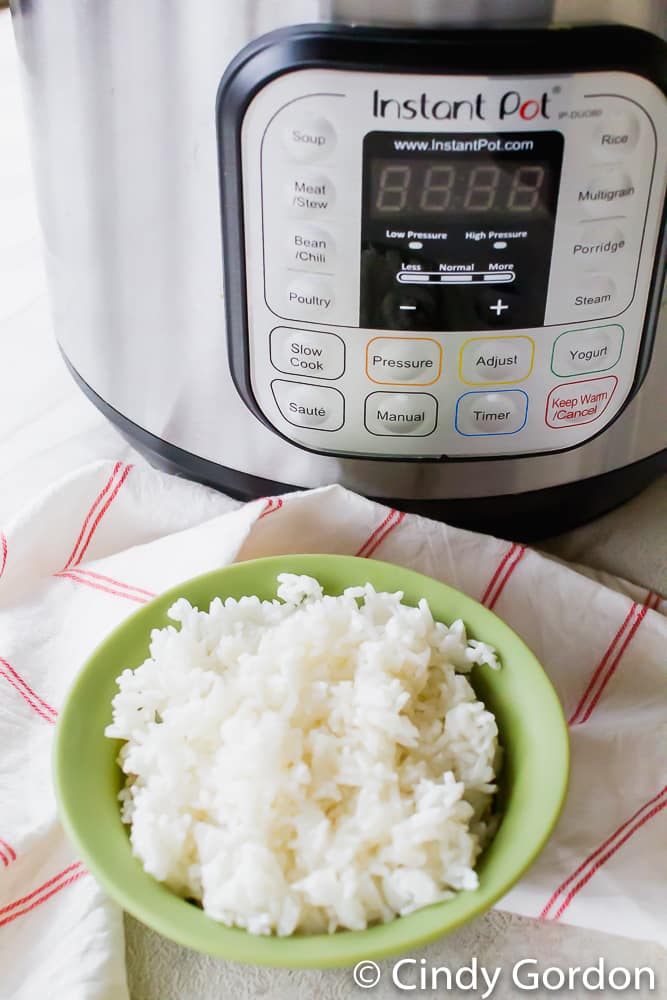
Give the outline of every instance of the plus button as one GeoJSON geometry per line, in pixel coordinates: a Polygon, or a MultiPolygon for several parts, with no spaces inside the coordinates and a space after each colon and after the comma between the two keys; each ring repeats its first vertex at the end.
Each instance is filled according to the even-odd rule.
{"type": "Polygon", "coordinates": [[[503,311],[509,308],[507,304],[503,302],[502,298],[498,298],[497,302],[489,306],[490,310],[494,311],[497,317],[500,317],[503,311]]]}

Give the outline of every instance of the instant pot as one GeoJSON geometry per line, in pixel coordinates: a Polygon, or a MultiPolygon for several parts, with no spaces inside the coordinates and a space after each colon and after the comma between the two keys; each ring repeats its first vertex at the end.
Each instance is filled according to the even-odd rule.
{"type": "Polygon", "coordinates": [[[368,0],[13,0],[14,25],[23,69],[56,333],[64,359],[86,395],[155,464],[246,498],[337,482],[401,508],[523,538],[552,533],[605,511],[642,488],[667,466],[667,310],[660,311],[665,289],[665,196],[667,176],[667,5],[661,0],[470,0],[368,0]]]}

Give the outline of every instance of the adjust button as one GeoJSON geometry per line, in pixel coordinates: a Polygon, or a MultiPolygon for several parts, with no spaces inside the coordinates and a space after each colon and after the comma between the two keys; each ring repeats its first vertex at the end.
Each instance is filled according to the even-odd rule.
{"type": "Polygon", "coordinates": [[[366,371],[369,378],[379,384],[395,384],[430,385],[437,381],[441,374],[442,360],[442,349],[436,341],[430,338],[392,338],[376,337],[369,341],[366,350],[366,371]]]}
{"type": "Polygon", "coordinates": [[[317,331],[310,331],[277,327],[270,334],[270,355],[273,366],[278,370],[289,374],[328,379],[337,379],[343,374],[345,366],[345,346],[343,340],[336,334],[317,331]]]}
{"type": "Polygon", "coordinates": [[[563,332],[554,342],[551,361],[551,369],[554,374],[561,376],[600,372],[611,368],[620,360],[624,334],[623,328],[616,323],[603,326],[563,332]]]}
{"type": "Polygon", "coordinates": [[[455,419],[455,426],[458,433],[467,436],[489,436],[515,434],[522,429],[526,422],[528,406],[528,395],[522,390],[498,390],[493,392],[471,392],[463,394],[457,401],[455,419]]]}
{"type": "Polygon", "coordinates": [[[336,431],[343,425],[345,404],[343,394],[334,388],[304,383],[296,383],[285,380],[274,380],[270,385],[278,407],[285,420],[296,426],[326,431],[336,431]]]}
{"type": "Polygon", "coordinates": [[[461,350],[459,374],[462,381],[471,385],[479,385],[491,383],[501,384],[522,381],[530,375],[533,366],[534,344],[533,340],[526,336],[512,336],[504,338],[474,338],[465,342],[461,350]]]}
{"type": "Polygon", "coordinates": [[[427,393],[395,393],[378,391],[370,394],[365,402],[365,424],[368,431],[373,434],[379,436],[409,435],[413,437],[426,437],[434,431],[437,423],[438,404],[435,397],[427,393]]]}
{"type": "Polygon", "coordinates": [[[283,125],[283,140],[288,153],[294,159],[301,161],[310,161],[322,159],[331,154],[336,144],[336,134],[331,122],[321,116],[295,113],[290,115],[283,125]]]}

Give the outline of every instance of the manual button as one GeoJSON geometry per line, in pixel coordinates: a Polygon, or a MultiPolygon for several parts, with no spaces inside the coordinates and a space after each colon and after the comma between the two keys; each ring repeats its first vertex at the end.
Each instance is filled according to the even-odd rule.
{"type": "Polygon", "coordinates": [[[345,404],[343,394],[334,388],[304,383],[296,383],[285,380],[274,380],[270,385],[277,405],[284,419],[295,426],[326,431],[335,431],[343,427],[345,404]]]}
{"type": "Polygon", "coordinates": [[[426,393],[395,393],[379,391],[371,393],[367,398],[365,405],[365,426],[370,433],[379,436],[410,435],[412,437],[426,437],[434,431],[437,423],[438,404],[435,397],[426,393]]]}

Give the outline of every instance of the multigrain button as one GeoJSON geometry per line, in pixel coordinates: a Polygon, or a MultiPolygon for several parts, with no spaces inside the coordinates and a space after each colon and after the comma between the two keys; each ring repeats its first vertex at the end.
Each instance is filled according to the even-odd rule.
{"type": "Polygon", "coordinates": [[[331,312],[334,302],[332,284],[323,278],[305,276],[294,280],[286,286],[285,299],[288,316],[296,318],[322,318],[331,312]]]}
{"type": "Polygon", "coordinates": [[[561,376],[600,372],[611,368],[620,360],[624,334],[623,328],[616,323],[598,327],[566,331],[555,339],[552,352],[551,369],[554,374],[561,376]]]}
{"type": "Polygon", "coordinates": [[[337,334],[277,327],[270,334],[270,355],[273,366],[278,370],[289,374],[328,379],[337,379],[343,374],[345,365],[345,346],[343,341],[337,334]]]}
{"type": "Polygon", "coordinates": [[[330,233],[322,228],[305,223],[292,226],[288,231],[286,243],[287,247],[289,266],[301,270],[319,272],[330,271],[334,268],[335,249],[333,239],[330,233]]]}
{"type": "Polygon", "coordinates": [[[312,385],[305,383],[296,383],[285,380],[275,380],[270,384],[277,405],[283,417],[290,423],[296,426],[332,432],[341,428],[344,422],[344,397],[338,390],[320,385],[312,385]]]}
{"type": "Polygon", "coordinates": [[[289,179],[285,188],[285,194],[290,215],[301,217],[316,218],[329,215],[335,203],[335,188],[330,178],[323,174],[317,174],[304,170],[295,172],[289,179]]]}
{"type": "Polygon", "coordinates": [[[336,134],[331,122],[321,116],[306,114],[290,114],[288,118],[283,124],[283,139],[286,150],[293,159],[306,162],[323,159],[331,154],[336,144],[336,134]]]}
{"type": "Polygon", "coordinates": [[[524,336],[514,336],[505,338],[474,338],[466,342],[461,349],[459,372],[461,380],[467,384],[478,385],[493,383],[500,384],[522,381],[530,375],[533,365],[534,343],[531,338],[524,336]]]}
{"type": "Polygon", "coordinates": [[[590,423],[598,419],[608,407],[618,383],[616,376],[606,376],[596,379],[587,379],[575,382],[562,383],[551,390],[547,399],[545,421],[550,428],[561,428],[590,423]]]}
{"type": "Polygon", "coordinates": [[[436,341],[430,338],[391,338],[377,337],[369,341],[366,350],[366,371],[369,378],[379,384],[394,384],[431,385],[440,378],[442,363],[442,349],[436,341]]]}
{"type": "Polygon", "coordinates": [[[586,183],[576,192],[576,201],[580,215],[595,218],[612,215],[625,214],[631,210],[634,204],[635,186],[628,172],[619,167],[611,165],[607,167],[601,166],[593,170],[586,183]]]}
{"type": "Polygon", "coordinates": [[[459,434],[466,436],[486,436],[514,434],[521,430],[526,423],[528,404],[528,395],[522,390],[498,390],[494,392],[471,392],[463,394],[457,401],[455,419],[455,427],[459,434]]]}
{"type": "Polygon", "coordinates": [[[426,437],[434,431],[437,423],[438,403],[433,395],[426,393],[395,393],[379,391],[369,394],[365,404],[365,424],[368,431],[378,436],[408,435],[412,437],[426,437]]]}

